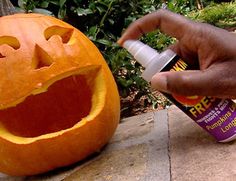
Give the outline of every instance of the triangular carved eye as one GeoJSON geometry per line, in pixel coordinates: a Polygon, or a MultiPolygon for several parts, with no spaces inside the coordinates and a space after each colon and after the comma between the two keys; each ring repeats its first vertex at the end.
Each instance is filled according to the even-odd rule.
{"type": "Polygon", "coordinates": [[[71,28],[67,28],[58,26],[54,25],[56,26],[52,26],[48,28],[44,31],[44,36],[46,40],[49,40],[52,36],[57,35],[61,37],[63,43],[68,43],[70,40],[72,36],[74,30],[71,28]]]}
{"type": "Polygon", "coordinates": [[[51,56],[44,50],[40,46],[36,44],[35,46],[34,55],[32,63],[32,67],[35,69],[39,69],[41,68],[50,66],[53,62],[53,60],[51,56]]]}
{"type": "MultiPolygon", "coordinates": [[[[2,45],[6,45],[11,47],[12,48],[16,50],[20,48],[20,44],[18,40],[17,39],[17,38],[10,36],[0,36],[0,46],[2,45]]],[[[0,58],[4,58],[7,56],[4,56],[4,55],[0,53],[0,58]]],[[[1,52],[1,48],[0,50],[1,52]]]]}
{"type": "Polygon", "coordinates": [[[0,46],[5,44],[11,47],[16,50],[20,48],[20,44],[18,40],[17,39],[17,38],[10,36],[0,36],[0,46]]]}

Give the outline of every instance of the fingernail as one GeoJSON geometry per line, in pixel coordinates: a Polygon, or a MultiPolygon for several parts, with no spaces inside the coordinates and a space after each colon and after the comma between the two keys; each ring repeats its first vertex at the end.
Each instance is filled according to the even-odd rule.
{"type": "Polygon", "coordinates": [[[162,92],[170,93],[167,89],[167,77],[163,74],[159,74],[154,76],[153,75],[151,82],[151,88],[162,92]]]}

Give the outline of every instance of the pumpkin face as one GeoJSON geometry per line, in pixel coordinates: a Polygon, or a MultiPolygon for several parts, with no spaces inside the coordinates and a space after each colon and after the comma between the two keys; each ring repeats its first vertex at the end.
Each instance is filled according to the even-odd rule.
{"type": "Polygon", "coordinates": [[[31,175],[40,173],[76,162],[97,151],[107,143],[113,134],[119,121],[119,115],[120,109],[118,92],[112,75],[102,56],[92,42],[78,30],[71,26],[55,18],[38,14],[17,14],[13,15],[0,17],[0,129],[0,171],[12,175],[31,175]]]}

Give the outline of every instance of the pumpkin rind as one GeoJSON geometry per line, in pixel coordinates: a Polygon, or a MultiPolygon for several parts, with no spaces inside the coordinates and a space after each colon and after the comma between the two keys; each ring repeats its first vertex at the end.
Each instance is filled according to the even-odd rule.
{"type": "Polygon", "coordinates": [[[89,39],[78,30],[62,21],[52,17],[36,14],[16,14],[14,15],[0,17],[0,52],[2,56],[0,58],[0,111],[3,111],[19,104],[30,96],[39,94],[45,92],[53,83],[71,75],[82,74],[86,74],[92,69],[97,69],[97,74],[95,77],[91,76],[95,80],[87,80],[88,82],[95,81],[92,97],[92,107],[88,115],[71,127],[63,130],[41,135],[34,137],[26,137],[14,135],[6,130],[4,130],[4,125],[0,130],[0,172],[12,175],[31,175],[41,173],[76,162],[101,149],[109,140],[112,136],[118,124],[120,111],[119,97],[116,85],[111,73],[104,59],[98,50],[89,39]]]}

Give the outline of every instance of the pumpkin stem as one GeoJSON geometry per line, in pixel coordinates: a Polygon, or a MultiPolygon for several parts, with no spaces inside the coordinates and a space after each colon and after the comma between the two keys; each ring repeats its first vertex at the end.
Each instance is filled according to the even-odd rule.
{"type": "Polygon", "coordinates": [[[15,8],[11,2],[10,0],[1,0],[0,3],[0,17],[3,16],[14,14],[16,13],[16,9],[15,8]]]}

